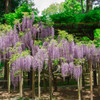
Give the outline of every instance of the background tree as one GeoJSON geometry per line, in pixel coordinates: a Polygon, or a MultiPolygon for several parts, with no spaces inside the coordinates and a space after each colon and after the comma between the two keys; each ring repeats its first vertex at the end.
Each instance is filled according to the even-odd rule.
{"type": "Polygon", "coordinates": [[[92,10],[92,0],[86,0],[86,12],[90,12],[88,11],[92,10]]]}
{"type": "Polygon", "coordinates": [[[29,4],[31,9],[36,11],[38,14],[38,10],[34,8],[34,2],[32,0],[28,0],[28,3],[27,0],[0,0],[0,12],[1,10],[0,15],[0,22],[3,23],[4,23],[4,16],[3,18],[4,14],[13,13],[15,12],[15,9],[20,8],[17,6],[22,6],[23,3],[29,4]]]}
{"type": "Polygon", "coordinates": [[[37,8],[36,11],[33,7],[32,9],[32,6],[26,3],[23,3],[22,5],[17,8],[19,9],[15,9],[15,12],[13,13],[5,14],[3,19],[5,19],[7,24],[11,25],[12,27],[16,22],[17,21],[19,20],[19,22],[21,22],[24,14],[29,15],[31,15],[33,12],[36,16],[37,12],[37,8]],[[25,14],[25,12],[26,12],[26,13],[25,14]]]}
{"type": "Polygon", "coordinates": [[[83,0],[81,0],[81,7],[82,13],[84,13],[83,2],[83,0]]]}
{"type": "Polygon", "coordinates": [[[64,3],[64,7],[66,10],[66,12],[73,13],[81,13],[81,7],[80,2],[79,2],[75,0],[68,0],[64,3]]]}
{"type": "Polygon", "coordinates": [[[51,4],[48,8],[43,10],[42,13],[42,15],[47,15],[47,16],[55,14],[60,13],[65,11],[64,4],[62,1],[60,4],[56,3],[55,4],[51,4]]]}

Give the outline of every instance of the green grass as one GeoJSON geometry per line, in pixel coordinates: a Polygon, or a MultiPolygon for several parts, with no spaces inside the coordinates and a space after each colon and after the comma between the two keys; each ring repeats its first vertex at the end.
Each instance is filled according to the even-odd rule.
{"type": "Polygon", "coordinates": [[[74,79],[70,79],[72,80],[69,80],[69,84],[66,80],[64,81],[62,83],[62,81],[56,84],[59,86],[66,85],[76,85],[77,83],[74,79]]]}

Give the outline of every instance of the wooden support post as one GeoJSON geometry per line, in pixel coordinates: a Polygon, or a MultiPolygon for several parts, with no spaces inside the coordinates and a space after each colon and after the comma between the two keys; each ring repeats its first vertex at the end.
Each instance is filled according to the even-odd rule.
{"type": "Polygon", "coordinates": [[[52,100],[52,78],[51,69],[52,65],[51,67],[51,61],[49,57],[49,90],[50,96],[50,100],[52,100]]]}
{"type": "Polygon", "coordinates": [[[78,100],[81,100],[81,96],[80,87],[80,79],[78,77],[78,83],[77,81],[78,87],[78,100]]]}
{"type": "Polygon", "coordinates": [[[10,93],[11,86],[10,88],[11,85],[11,81],[10,74],[10,65],[9,63],[8,70],[8,93],[10,93]]]}
{"type": "Polygon", "coordinates": [[[90,74],[90,100],[93,100],[93,83],[92,80],[93,82],[93,78],[92,67],[92,57],[90,56],[89,62],[90,74]]]}
{"type": "Polygon", "coordinates": [[[100,63],[99,61],[98,70],[98,93],[100,97],[100,63]]]}
{"type": "Polygon", "coordinates": [[[32,98],[36,99],[35,98],[35,72],[32,68],[32,98]]]}
{"type": "Polygon", "coordinates": [[[40,70],[38,70],[38,96],[39,100],[40,100],[40,70]]]}
{"type": "Polygon", "coordinates": [[[20,73],[21,77],[19,86],[20,90],[20,97],[23,97],[23,71],[21,69],[21,75],[20,73]]]}

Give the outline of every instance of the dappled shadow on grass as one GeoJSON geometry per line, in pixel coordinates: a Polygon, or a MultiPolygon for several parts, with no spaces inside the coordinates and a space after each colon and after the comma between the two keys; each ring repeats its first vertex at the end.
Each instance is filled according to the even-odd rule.
{"type": "MultiPolygon", "coordinates": [[[[68,88],[64,87],[59,87],[57,92],[54,92],[53,95],[53,100],[77,100],[77,92],[76,88],[66,87],[68,88]]],[[[8,92],[3,90],[1,91],[0,92],[0,100],[2,99],[5,100],[12,98],[16,98],[15,97],[19,98],[19,94],[18,91],[11,91],[10,95],[9,93],[6,93],[8,92]]],[[[47,91],[43,92],[41,92],[41,96],[43,99],[44,100],[49,100],[49,88],[47,91]]],[[[32,93],[30,89],[24,89],[24,97],[29,98],[31,98],[31,95],[32,93]]],[[[38,92],[36,88],[36,98],[38,98],[38,92]]],[[[43,91],[43,88],[40,89],[43,91]]]]}
{"type": "MultiPolygon", "coordinates": [[[[65,85],[67,86],[58,87],[58,91],[57,92],[53,92],[53,100],[78,100],[78,94],[77,85],[75,86],[71,86],[73,87],[69,86],[65,85]]],[[[14,100],[10,98],[16,98],[14,97],[19,98],[19,91],[16,91],[12,90],[10,94],[6,92],[4,89],[0,90],[0,100],[14,100]]],[[[82,89],[82,100],[90,100],[90,87],[86,87],[82,89]]],[[[44,88],[42,86],[41,91],[41,97],[44,98],[40,100],[49,100],[49,88],[47,91],[43,92],[44,88]]],[[[25,88],[24,91],[24,97],[28,99],[24,99],[27,100],[32,100],[28,98],[31,98],[32,92],[29,88],[25,88]]],[[[94,96],[94,100],[100,100],[100,96],[99,98],[97,88],[98,87],[94,88],[94,93],[93,91],[94,95],[92,96],[94,96]]],[[[38,98],[38,92],[36,87],[36,98],[38,98]]]]}
{"type": "MultiPolygon", "coordinates": [[[[59,95],[57,95],[57,100],[77,100],[77,88],[71,87],[61,87],[58,89],[59,95]]],[[[54,94],[55,94],[55,93],[54,92],[54,94]]]]}
{"type": "MultiPolygon", "coordinates": [[[[82,89],[82,96],[84,99],[82,100],[90,100],[90,86],[86,86],[86,87],[82,89]]],[[[93,100],[100,100],[100,98],[98,94],[98,90],[97,87],[95,88],[93,88],[93,100]]]]}
{"type": "Polygon", "coordinates": [[[19,97],[19,93],[18,92],[14,92],[13,90],[13,92],[9,94],[9,93],[6,92],[8,91],[0,91],[0,100],[10,100],[10,98],[19,97]]]}

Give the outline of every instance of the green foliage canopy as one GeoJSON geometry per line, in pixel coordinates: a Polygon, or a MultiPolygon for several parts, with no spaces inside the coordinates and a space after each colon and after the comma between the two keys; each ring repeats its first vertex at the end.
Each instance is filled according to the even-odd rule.
{"type": "Polygon", "coordinates": [[[4,15],[4,19],[6,20],[7,24],[11,25],[12,27],[14,24],[15,19],[16,20],[20,20],[21,22],[21,18],[22,19],[24,14],[31,15],[32,11],[36,16],[37,13],[36,12],[32,10],[31,5],[26,4],[28,3],[23,3],[22,6],[19,6],[18,9],[15,10],[15,13],[11,13],[7,14],[4,15]],[[27,12],[27,13],[26,14],[26,12],[27,12]]]}
{"type": "Polygon", "coordinates": [[[66,0],[66,2],[64,4],[64,8],[66,9],[66,13],[77,13],[75,14],[81,13],[81,6],[80,2],[79,2],[76,0],[66,0]]]}

